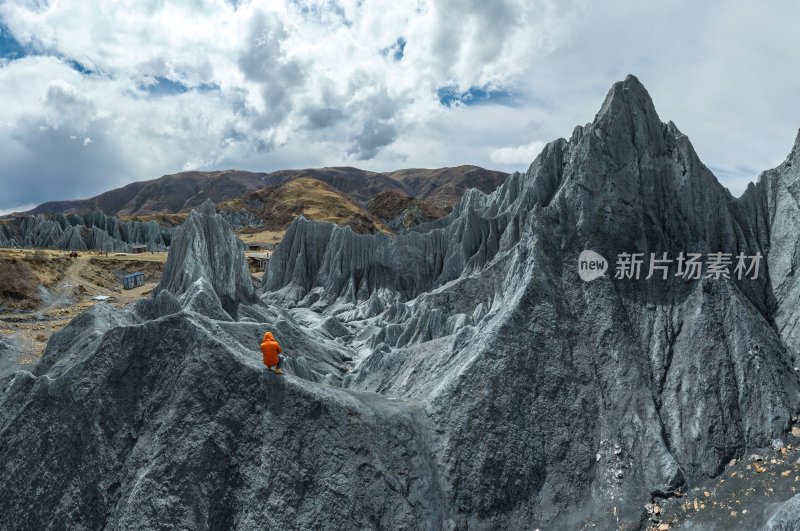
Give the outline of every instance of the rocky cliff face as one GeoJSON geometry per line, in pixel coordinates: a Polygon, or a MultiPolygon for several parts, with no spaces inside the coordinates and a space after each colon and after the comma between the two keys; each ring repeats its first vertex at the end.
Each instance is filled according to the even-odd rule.
{"type": "Polygon", "coordinates": [[[170,243],[174,229],[163,227],[154,221],[146,222],[125,222],[97,210],[83,215],[72,215],[54,214],[46,218],[43,214],[15,219],[11,224],[0,227],[0,247],[52,248],[57,249],[81,251],[96,249],[109,252],[130,252],[132,245],[146,245],[150,251],[166,251],[170,243]]]}
{"type": "Polygon", "coordinates": [[[162,279],[159,284],[153,291],[153,296],[165,289],[178,297],[190,291],[198,281],[206,282],[213,291],[223,308],[235,315],[237,305],[241,303],[251,303],[255,301],[255,292],[244,253],[243,243],[235,235],[230,225],[223,217],[216,213],[213,202],[209,199],[205,201],[198,210],[192,210],[188,218],[175,234],[175,250],[169,253],[162,279]]]}
{"type": "Polygon", "coordinates": [[[741,202],[756,214],[762,241],[768,251],[767,261],[774,300],[770,299],[769,316],[774,322],[781,336],[794,351],[800,351],[800,330],[798,330],[798,320],[800,304],[800,278],[794,274],[800,259],[800,247],[798,243],[798,228],[800,224],[800,142],[800,131],[793,148],[783,163],[776,168],[763,173],[756,184],[751,184],[743,195],[741,202]]]}
{"type": "MultiPolygon", "coordinates": [[[[796,253],[795,153],[736,200],[698,159],[687,138],[672,123],[662,124],[642,84],[631,77],[614,85],[593,122],[548,145],[525,174],[513,174],[493,193],[468,192],[446,218],[412,228],[397,237],[356,235],[348,229],[297,218],[274,253],[257,300],[249,287],[243,254],[227,223],[205,203],[176,235],[162,282],[152,297],[125,311],[98,304],[52,337],[34,373],[18,371],[0,380],[0,524],[28,527],[357,528],[485,529],[496,528],[640,528],[647,502],[716,476],[728,460],[785,438],[799,406],[794,268],[796,253]],[[765,257],[758,278],[681,278],[673,265],[668,277],[615,278],[616,257],[624,253],[680,254],[721,252],[765,257]],[[258,343],[269,329],[287,353],[286,376],[263,372],[258,343]],[[604,277],[585,283],[578,274],[578,256],[590,249],[609,260],[604,277]]],[[[793,521],[796,503],[786,502],[769,525],[793,521]]]]}

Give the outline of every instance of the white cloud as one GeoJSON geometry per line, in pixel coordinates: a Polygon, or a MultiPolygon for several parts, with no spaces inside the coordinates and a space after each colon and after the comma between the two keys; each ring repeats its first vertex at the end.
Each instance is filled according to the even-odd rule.
{"type": "Polygon", "coordinates": [[[509,147],[504,147],[495,149],[491,152],[490,159],[496,163],[509,166],[522,164],[529,165],[545,146],[545,142],[539,141],[533,141],[531,143],[519,146],[509,147]]]}
{"type": "Polygon", "coordinates": [[[37,205],[34,203],[25,204],[19,205],[13,207],[0,209],[0,216],[3,216],[17,212],[24,212],[32,209],[37,205]]]}
{"type": "Polygon", "coordinates": [[[673,119],[690,138],[708,166],[728,169],[719,175],[735,194],[743,190],[742,179],[783,161],[800,123],[800,75],[790,68],[800,44],[800,35],[792,26],[800,8],[792,4],[771,8],[732,1],[724,11],[685,0],[644,7],[631,1],[606,3],[511,0],[397,0],[390,2],[287,0],[269,2],[126,0],[118,2],[65,0],[50,3],[0,2],[0,25],[36,55],[0,62],[0,100],[7,102],[0,123],[1,206],[89,196],[126,183],[186,169],[233,167],[264,171],[283,168],[349,164],[376,170],[396,169],[401,164],[418,168],[472,163],[509,172],[531,163],[542,142],[569,135],[574,126],[591,120],[612,83],[634,72],[650,90],[662,119],[673,119]],[[436,91],[446,86],[459,93],[474,87],[511,95],[512,105],[440,105],[436,91]]]}

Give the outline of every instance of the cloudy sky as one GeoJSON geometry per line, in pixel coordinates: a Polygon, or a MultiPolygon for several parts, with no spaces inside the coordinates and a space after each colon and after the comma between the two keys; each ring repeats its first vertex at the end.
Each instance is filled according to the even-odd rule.
{"type": "Polygon", "coordinates": [[[507,171],[525,170],[546,142],[570,134],[574,126],[592,120],[611,84],[634,72],[650,91],[663,121],[671,119],[691,138],[701,158],[736,195],[763,170],[779,164],[789,152],[800,125],[800,70],[796,69],[800,35],[796,28],[800,10],[794,2],[692,2],[484,0],[183,0],[1,0],[0,5],[0,213],[20,209],[49,200],[84,198],[130,182],[185,170],[237,168],[256,171],[340,165],[380,171],[411,167],[437,167],[470,164],[507,171]]]}

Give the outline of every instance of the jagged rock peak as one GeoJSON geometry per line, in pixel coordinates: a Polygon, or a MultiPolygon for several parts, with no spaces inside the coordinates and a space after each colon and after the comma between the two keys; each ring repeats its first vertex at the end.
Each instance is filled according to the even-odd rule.
{"type": "Polygon", "coordinates": [[[632,139],[635,146],[640,149],[647,146],[657,148],[661,147],[662,131],[663,125],[659,117],[649,93],[638,79],[632,75],[628,75],[624,81],[616,82],[609,91],[592,125],[594,129],[602,131],[607,135],[628,142],[632,139]]]}
{"type": "Polygon", "coordinates": [[[197,280],[204,278],[213,289],[225,310],[235,316],[238,304],[252,302],[256,299],[255,292],[247,265],[242,242],[236,237],[229,223],[221,216],[215,213],[214,203],[209,199],[201,205],[200,209],[192,211],[183,226],[179,228],[170,250],[162,279],[158,286],[153,290],[154,298],[161,290],[167,290],[177,296],[181,295],[188,291],[197,280]]]}
{"type": "Polygon", "coordinates": [[[608,93],[597,115],[595,120],[606,115],[618,106],[623,106],[627,107],[634,106],[642,110],[647,112],[647,114],[658,118],[652,99],[643,84],[633,75],[628,75],[624,81],[619,81],[614,83],[608,93]]]}
{"type": "Polygon", "coordinates": [[[199,208],[200,213],[206,216],[213,216],[216,214],[216,210],[214,202],[210,198],[205,200],[199,208]]]}
{"type": "Polygon", "coordinates": [[[790,152],[787,157],[785,162],[790,164],[795,161],[795,160],[800,154],[800,129],[799,129],[793,146],[790,152]]]}

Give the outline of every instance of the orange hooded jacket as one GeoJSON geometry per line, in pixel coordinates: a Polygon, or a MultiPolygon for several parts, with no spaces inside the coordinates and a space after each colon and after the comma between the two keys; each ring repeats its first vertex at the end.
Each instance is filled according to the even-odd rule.
{"type": "Polygon", "coordinates": [[[276,366],[279,362],[278,354],[282,352],[280,345],[276,341],[271,332],[266,332],[261,345],[260,345],[263,357],[263,362],[266,366],[271,367],[276,366]]]}

